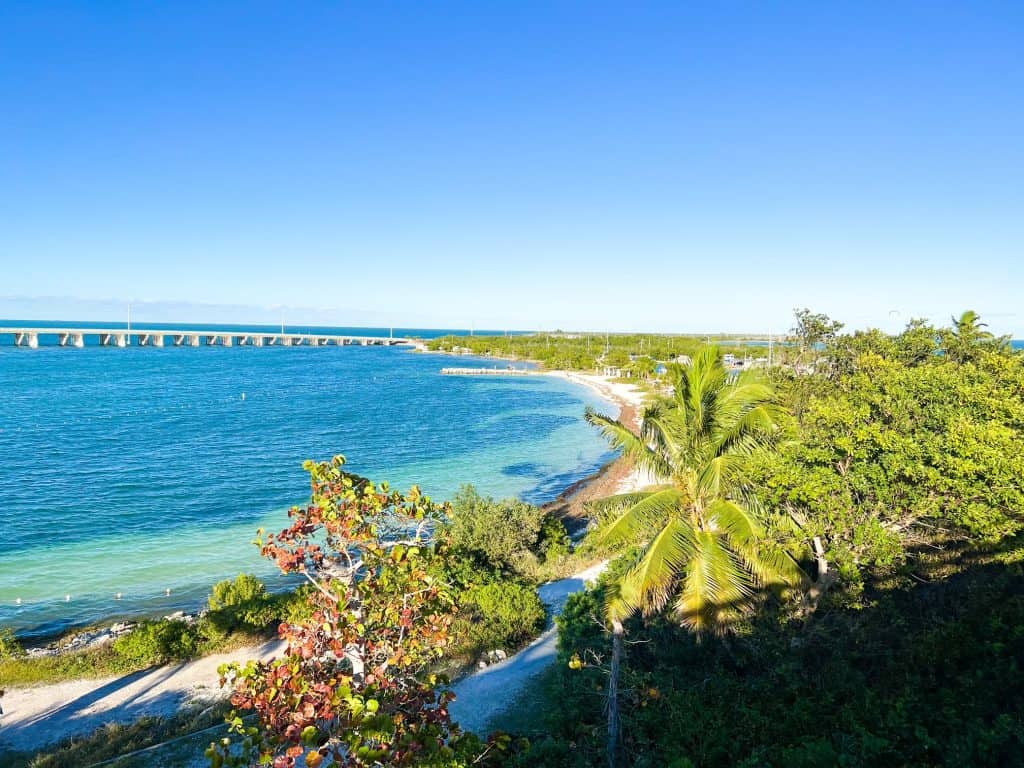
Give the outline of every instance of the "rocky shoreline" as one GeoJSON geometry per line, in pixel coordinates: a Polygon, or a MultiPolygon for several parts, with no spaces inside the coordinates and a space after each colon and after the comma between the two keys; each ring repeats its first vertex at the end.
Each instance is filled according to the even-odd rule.
{"type": "MultiPolygon", "coordinates": [[[[25,653],[30,658],[38,658],[53,657],[68,653],[73,653],[98,648],[112,643],[120,637],[130,633],[140,625],[137,621],[119,621],[108,625],[90,628],[63,635],[56,639],[26,648],[25,653]]],[[[178,611],[159,618],[165,621],[180,621],[192,625],[204,615],[205,610],[195,614],[178,611]]]]}

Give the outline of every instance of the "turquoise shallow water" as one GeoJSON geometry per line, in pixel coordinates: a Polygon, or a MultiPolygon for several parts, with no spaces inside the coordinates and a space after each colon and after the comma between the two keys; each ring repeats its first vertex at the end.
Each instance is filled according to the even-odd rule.
{"type": "Polygon", "coordinates": [[[259,525],[275,530],[286,525],[285,509],[308,496],[302,460],[346,453],[352,470],[403,488],[415,482],[436,498],[446,498],[467,481],[492,494],[545,502],[610,459],[605,443],[581,420],[585,404],[615,410],[588,390],[548,377],[441,377],[438,371],[453,359],[376,347],[277,348],[17,349],[0,345],[0,518],[5,540],[0,552],[0,623],[28,634],[49,632],[113,616],[197,607],[214,581],[246,571],[274,575],[250,542],[259,525]]]}

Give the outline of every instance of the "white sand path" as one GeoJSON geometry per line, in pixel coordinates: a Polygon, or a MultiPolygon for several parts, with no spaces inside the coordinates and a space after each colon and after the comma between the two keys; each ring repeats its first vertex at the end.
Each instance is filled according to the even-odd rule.
{"type": "MultiPolygon", "coordinates": [[[[553,663],[556,655],[557,628],[552,625],[525,648],[506,660],[477,671],[451,686],[457,697],[450,709],[453,718],[463,729],[479,733],[497,716],[506,713],[529,682],[553,663]]],[[[639,427],[640,411],[647,396],[635,386],[597,375],[563,371],[545,371],[544,375],[556,376],[591,388],[607,399],[635,408],[634,426],[639,427]]],[[[607,566],[607,560],[567,578],[543,585],[537,589],[552,618],[561,613],[569,596],[586,588],[587,583],[596,579],[607,566]]],[[[655,479],[647,471],[635,469],[619,482],[615,492],[624,493],[641,489],[654,483],[655,479]]]]}
{"type": "MultiPolygon", "coordinates": [[[[507,711],[526,684],[553,663],[556,655],[557,628],[552,625],[528,646],[506,660],[487,667],[455,683],[452,687],[458,698],[449,706],[452,717],[465,730],[477,732],[485,738],[487,733],[479,733],[495,716],[507,711]]],[[[587,583],[596,579],[607,566],[606,560],[570,577],[542,585],[538,591],[552,618],[561,613],[570,595],[585,589],[587,583]]]]}
{"type": "Polygon", "coordinates": [[[108,723],[130,723],[145,715],[169,716],[190,703],[216,701],[227,694],[219,688],[218,666],[228,662],[255,658],[268,659],[283,652],[284,642],[276,640],[262,645],[205,657],[190,662],[166,666],[118,677],[78,680],[48,685],[8,690],[0,703],[5,713],[0,722],[0,747],[19,750],[33,750],[70,736],[87,734],[108,723]]]}

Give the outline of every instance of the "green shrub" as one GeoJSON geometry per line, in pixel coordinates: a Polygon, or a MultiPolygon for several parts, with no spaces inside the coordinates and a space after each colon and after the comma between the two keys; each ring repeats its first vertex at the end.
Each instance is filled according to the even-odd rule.
{"type": "Polygon", "coordinates": [[[200,651],[201,639],[198,629],[182,621],[165,620],[143,622],[133,631],[118,638],[112,646],[115,653],[128,668],[142,668],[178,660],[186,660],[194,657],[200,651]]]}
{"type": "Polygon", "coordinates": [[[6,627],[0,627],[0,660],[13,659],[21,658],[25,656],[25,651],[17,639],[13,629],[6,627]]]}
{"type": "Polygon", "coordinates": [[[303,584],[293,591],[285,593],[277,597],[278,604],[277,617],[291,624],[298,624],[309,618],[313,611],[313,604],[310,598],[316,590],[311,584],[303,584]]]}
{"type": "Polygon", "coordinates": [[[208,601],[210,611],[207,617],[210,625],[217,633],[228,634],[238,630],[244,630],[253,632],[263,630],[276,617],[278,610],[275,599],[267,593],[265,585],[257,578],[250,574],[240,574],[235,580],[228,579],[215,584],[208,601]]]}
{"type": "Polygon", "coordinates": [[[452,515],[450,526],[454,545],[473,554],[481,560],[494,566],[511,568],[522,553],[533,551],[537,545],[545,514],[541,509],[513,498],[496,501],[492,498],[481,496],[472,485],[466,485],[459,490],[452,502],[452,515]]]}
{"type": "Polygon", "coordinates": [[[532,638],[543,628],[546,615],[545,608],[536,591],[532,586],[517,582],[491,582],[469,589],[462,597],[462,614],[455,632],[462,637],[462,644],[471,652],[502,648],[506,649],[513,648],[532,638]]]}
{"type": "MultiPolygon", "coordinates": [[[[833,607],[810,622],[786,622],[769,609],[752,621],[752,633],[725,641],[711,636],[700,641],[660,616],[628,620],[621,668],[622,766],[669,766],[684,757],[704,767],[766,768],[770,766],[869,768],[876,766],[1020,766],[1024,744],[1024,569],[968,548],[959,560],[948,546],[918,555],[923,577],[933,575],[923,568],[930,555],[938,568],[962,568],[949,578],[910,580],[896,588],[868,582],[868,607],[833,607]]],[[[552,667],[553,681],[535,710],[546,716],[534,729],[552,737],[515,764],[535,768],[603,764],[607,716],[604,710],[610,643],[602,624],[608,577],[594,590],[571,596],[559,620],[559,661],[552,667]]],[[[1004,549],[1016,551],[1016,541],[1004,549]]]]}
{"type": "Polygon", "coordinates": [[[540,534],[540,548],[543,553],[545,562],[553,562],[571,553],[571,541],[564,523],[555,517],[547,516],[543,522],[540,534]]]}

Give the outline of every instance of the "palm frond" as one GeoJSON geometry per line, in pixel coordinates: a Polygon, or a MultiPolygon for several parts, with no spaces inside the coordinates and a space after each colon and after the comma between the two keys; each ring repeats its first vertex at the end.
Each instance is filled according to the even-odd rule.
{"type": "Polygon", "coordinates": [[[685,444],[687,431],[685,420],[678,418],[678,411],[671,402],[660,401],[652,404],[645,409],[642,415],[640,438],[656,453],[667,460],[679,453],[681,446],[685,444]]]}
{"type": "Polygon", "coordinates": [[[744,544],[749,543],[763,534],[763,527],[751,511],[735,501],[724,499],[717,499],[708,506],[706,514],[712,524],[712,528],[726,533],[731,544],[744,544]]]}
{"type": "Polygon", "coordinates": [[[697,477],[697,485],[704,498],[713,499],[724,496],[736,484],[736,480],[746,463],[745,457],[733,455],[720,455],[708,461],[701,467],[697,477]]]}
{"type": "Polygon", "coordinates": [[[630,459],[643,468],[651,472],[658,477],[669,477],[672,469],[665,459],[656,452],[631,430],[620,422],[598,413],[590,408],[586,408],[585,417],[587,422],[599,428],[605,438],[609,441],[613,448],[622,450],[624,456],[630,459]]]}
{"type": "Polygon", "coordinates": [[[689,524],[682,519],[676,518],[668,522],[647,548],[639,563],[621,578],[620,595],[624,602],[647,615],[659,612],[663,609],[673,594],[676,583],[685,570],[694,553],[695,532],[689,524]]]}
{"type": "Polygon", "coordinates": [[[589,500],[583,504],[584,509],[591,514],[599,518],[620,514],[651,494],[651,491],[640,491],[613,495],[598,499],[589,500]]]}
{"type": "Polygon", "coordinates": [[[683,500],[683,493],[675,487],[668,487],[662,490],[647,494],[639,501],[628,508],[606,526],[599,531],[599,541],[612,545],[632,540],[664,525],[667,518],[680,507],[683,500]]]}
{"type": "Polygon", "coordinates": [[[734,545],[737,554],[752,575],[757,585],[766,587],[777,586],[798,587],[807,582],[807,576],[795,561],[786,552],[762,542],[752,542],[734,545]]]}
{"type": "Polygon", "coordinates": [[[725,614],[723,610],[741,610],[752,594],[751,579],[741,563],[725,544],[722,534],[707,531],[697,531],[694,538],[695,550],[674,607],[675,613],[682,624],[697,632],[703,632],[715,629],[715,625],[725,614]]]}

